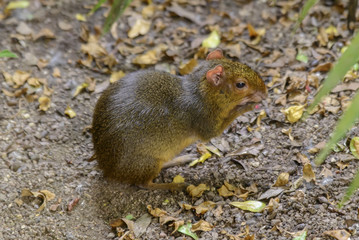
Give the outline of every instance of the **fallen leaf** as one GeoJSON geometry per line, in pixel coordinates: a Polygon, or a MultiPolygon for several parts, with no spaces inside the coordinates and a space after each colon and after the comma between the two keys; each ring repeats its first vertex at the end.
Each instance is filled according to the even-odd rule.
{"type": "Polygon", "coordinates": [[[292,106],[284,110],[281,110],[281,112],[285,114],[287,119],[290,123],[294,123],[296,122],[302,117],[304,109],[304,105],[295,105],[297,106],[292,106]]]}
{"type": "Polygon", "coordinates": [[[144,35],[147,34],[150,29],[151,25],[151,22],[140,18],[141,19],[137,19],[135,24],[133,26],[128,33],[128,37],[130,38],[134,38],[140,35],[144,35]]]}
{"type": "Polygon", "coordinates": [[[252,212],[259,212],[263,211],[266,206],[267,205],[259,201],[249,200],[251,201],[239,202],[231,202],[230,205],[234,206],[243,210],[246,210],[252,212]]]}
{"type": "Polygon", "coordinates": [[[21,197],[25,197],[29,196],[32,197],[39,198],[42,200],[42,204],[40,206],[36,211],[39,212],[43,210],[46,206],[48,201],[50,201],[54,199],[55,198],[55,194],[47,190],[41,190],[37,192],[35,191],[29,191],[31,190],[24,188],[26,189],[22,189],[21,196],[21,197]]]}
{"type": "Polygon", "coordinates": [[[66,21],[60,20],[58,21],[58,25],[61,30],[68,31],[72,29],[73,28],[71,24],[66,21]]]}
{"type": "Polygon", "coordinates": [[[180,65],[179,67],[179,71],[181,75],[185,75],[191,73],[192,71],[198,64],[197,60],[193,58],[193,59],[190,60],[186,63],[180,65]]]}
{"type": "Polygon", "coordinates": [[[200,220],[199,222],[192,224],[192,228],[191,229],[193,232],[198,231],[211,231],[213,229],[213,225],[203,220],[200,220]]]}
{"type": "Polygon", "coordinates": [[[278,210],[279,204],[279,199],[278,197],[276,198],[271,198],[267,206],[266,207],[266,208],[270,213],[276,210],[277,208],[278,210]]]}
{"type": "Polygon", "coordinates": [[[310,163],[308,163],[304,165],[303,170],[303,176],[304,180],[306,180],[308,182],[313,181],[311,180],[315,181],[316,179],[315,174],[312,169],[312,167],[310,163]]]}
{"type": "Polygon", "coordinates": [[[288,135],[289,139],[292,141],[294,141],[294,137],[291,135],[292,129],[293,128],[288,128],[290,129],[282,129],[281,132],[287,135],[288,135]]]}
{"type": "Polygon", "coordinates": [[[209,187],[204,184],[201,184],[197,186],[197,187],[193,185],[188,186],[187,188],[187,192],[193,197],[201,197],[204,191],[210,190],[209,189],[209,187]]]}
{"type": "Polygon", "coordinates": [[[250,37],[253,38],[258,36],[258,34],[253,26],[249,23],[248,22],[247,27],[249,34],[250,37]]]}
{"type": "Polygon", "coordinates": [[[198,164],[198,163],[202,163],[206,160],[212,156],[212,154],[208,152],[205,153],[199,158],[192,161],[189,165],[191,167],[192,167],[198,164]]]}
{"type": "Polygon", "coordinates": [[[61,78],[61,73],[59,68],[57,67],[55,67],[53,71],[52,76],[56,78],[61,78]]]}
{"type": "Polygon", "coordinates": [[[5,10],[9,10],[21,8],[26,8],[30,5],[29,1],[12,1],[10,2],[9,2],[5,9],[5,10]]]}
{"type": "Polygon", "coordinates": [[[69,106],[67,106],[64,112],[65,114],[66,115],[71,118],[74,118],[76,116],[76,112],[69,106]]]}
{"type": "Polygon", "coordinates": [[[338,240],[348,240],[350,238],[351,234],[345,230],[343,229],[338,229],[340,230],[336,230],[326,231],[322,234],[330,236],[338,240]]]}
{"type": "Polygon", "coordinates": [[[82,91],[88,87],[88,83],[85,82],[77,86],[75,91],[73,95],[73,97],[75,97],[81,93],[82,91]]]}
{"type": "Polygon", "coordinates": [[[114,83],[122,78],[126,75],[121,69],[120,71],[114,72],[111,73],[110,79],[110,83],[114,83]]]}
{"type": "Polygon", "coordinates": [[[307,230],[302,230],[304,231],[300,231],[293,234],[293,237],[295,237],[291,240],[306,240],[307,234],[307,230]]]}
{"type": "Polygon", "coordinates": [[[178,228],[178,232],[180,232],[186,235],[191,237],[196,240],[198,240],[198,236],[193,232],[191,231],[192,227],[192,224],[190,223],[186,223],[188,224],[183,225],[178,228]]]}
{"type": "Polygon", "coordinates": [[[297,60],[304,63],[308,63],[308,58],[303,52],[299,51],[296,57],[296,61],[297,60]]]}
{"type": "Polygon", "coordinates": [[[173,183],[184,183],[185,182],[185,178],[184,178],[180,175],[178,175],[173,178],[173,183]]]}
{"type": "Polygon", "coordinates": [[[202,45],[203,47],[210,48],[216,48],[220,43],[220,36],[216,30],[213,30],[207,38],[203,40],[202,45]]]}
{"type": "Polygon", "coordinates": [[[340,168],[338,169],[342,170],[349,166],[349,163],[345,163],[340,161],[338,162],[336,162],[336,165],[340,168]]]}
{"type": "Polygon", "coordinates": [[[56,38],[55,35],[52,30],[48,29],[49,28],[46,28],[42,29],[36,34],[32,36],[33,40],[36,41],[41,38],[51,39],[55,39],[56,38]]]}
{"type": "Polygon", "coordinates": [[[86,17],[84,15],[80,14],[76,14],[75,17],[78,21],[86,22],[86,17]]]}
{"type": "Polygon", "coordinates": [[[216,206],[216,203],[215,203],[211,201],[206,201],[197,206],[190,206],[192,207],[190,208],[195,210],[197,215],[202,215],[206,213],[208,211],[212,209],[216,206]]]}
{"type": "Polygon", "coordinates": [[[322,64],[321,64],[316,67],[310,71],[312,72],[310,73],[317,72],[327,72],[332,68],[333,64],[330,62],[322,64]]]}
{"type": "Polygon", "coordinates": [[[350,150],[353,155],[357,158],[359,159],[359,137],[353,137],[350,142],[350,150]]]}
{"type": "Polygon", "coordinates": [[[222,187],[218,189],[217,190],[220,196],[225,197],[227,197],[234,196],[234,192],[229,190],[225,185],[222,185],[222,187]]]}
{"type": "Polygon", "coordinates": [[[141,55],[136,56],[132,61],[132,63],[137,64],[143,66],[148,65],[152,65],[157,63],[161,58],[163,54],[163,50],[164,51],[168,49],[168,46],[164,44],[159,44],[159,45],[151,50],[148,51],[141,55]]]}
{"type": "Polygon", "coordinates": [[[297,153],[297,156],[299,160],[298,162],[302,164],[303,166],[310,163],[310,160],[304,155],[300,153],[297,153]]]}
{"type": "Polygon", "coordinates": [[[169,214],[165,211],[159,208],[157,208],[153,209],[151,205],[147,205],[147,208],[150,214],[155,217],[159,217],[164,216],[169,214]]]}
{"type": "Polygon", "coordinates": [[[265,192],[259,196],[261,197],[257,198],[260,200],[269,199],[277,196],[283,192],[285,190],[282,188],[271,188],[265,192]]]}
{"type": "Polygon", "coordinates": [[[272,186],[276,187],[285,186],[289,181],[289,173],[283,172],[285,173],[280,173],[274,185],[272,186]]]}
{"type": "Polygon", "coordinates": [[[41,96],[38,100],[39,104],[39,110],[46,111],[50,108],[51,104],[51,99],[49,97],[45,96],[41,96]]]}

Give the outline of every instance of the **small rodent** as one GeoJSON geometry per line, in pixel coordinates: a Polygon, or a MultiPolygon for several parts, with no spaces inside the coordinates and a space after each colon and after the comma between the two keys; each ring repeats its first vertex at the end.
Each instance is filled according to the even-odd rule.
{"type": "Polygon", "coordinates": [[[127,75],[107,88],[100,97],[96,105],[93,117],[92,128],[95,157],[104,173],[104,176],[125,183],[133,184],[151,189],[169,189],[174,190],[183,188],[186,184],[170,183],[163,183],[157,184],[152,182],[158,175],[162,167],[189,145],[198,140],[207,141],[221,134],[229,125],[232,121],[245,112],[252,110],[255,103],[260,102],[266,98],[267,92],[266,86],[258,74],[246,65],[232,61],[224,57],[221,49],[216,49],[208,54],[207,58],[190,74],[183,76],[176,76],[166,72],[150,70],[137,71],[127,75]]]}

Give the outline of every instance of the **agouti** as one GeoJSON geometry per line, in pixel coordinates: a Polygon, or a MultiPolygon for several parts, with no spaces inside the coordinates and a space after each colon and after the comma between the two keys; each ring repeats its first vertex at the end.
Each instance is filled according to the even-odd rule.
{"type": "Polygon", "coordinates": [[[254,105],[266,98],[267,94],[266,86],[258,74],[246,65],[225,58],[221,50],[217,49],[209,53],[206,59],[190,74],[183,76],[176,76],[166,72],[149,70],[139,71],[129,74],[117,82],[108,87],[99,98],[94,111],[92,126],[93,140],[96,158],[106,177],[114,179],[120,182],[138,185],[150,189],[168,189],[175,190],[183,188],[186,184],[166,183],[157,184],[152,182],[158,175],[162,167],[178,154],[187,146],[198,140],[207,141],[221,134],[233,120],[243,113],[253,109],[254,105]]]}

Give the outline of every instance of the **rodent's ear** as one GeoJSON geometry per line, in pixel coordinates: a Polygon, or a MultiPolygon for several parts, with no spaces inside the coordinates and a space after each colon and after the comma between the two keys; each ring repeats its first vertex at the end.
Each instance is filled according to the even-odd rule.
{"type": "Polygon", "coordinates": [[[216,86],[220,85],[223,81],[224,69],[222,65],[217,65],[217,66],[210,70],[206,72],[206,78],[212,85],[216,86]]]}
{"type": "Polygon", "coordinates": [[[221,49],[217,48],[217,49],[213,51],[208,54],[206,60],[209,60],[220,59],[224,58],[223,53],[223,51],[221,49]]]}

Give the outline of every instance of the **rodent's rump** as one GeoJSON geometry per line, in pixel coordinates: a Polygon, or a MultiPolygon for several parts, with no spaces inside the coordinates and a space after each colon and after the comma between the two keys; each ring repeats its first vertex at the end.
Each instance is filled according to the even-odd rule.
{"type": "Polygon", "coordinates": [[[246,65],[223,58],[222,50],[215,50],[208,55],[206,60],[190,74],[180,77],[165,72],[155,71],[140,71],[129,74],[106,89],[97,102],[94,112],[92,125],[93,139],[96,158],[106,177],[113,178],[121,182],[139,185],[149,188],[176,189],[181,188],[185,184],[155,184],[151,181],[157,176],[163,165],[177,155],[187,146],[198,140],[206,141],[220,134],[236,117],[253,108],[253,103],[260,102],[265,98],[267,93],[266,88],[259,75],[246,65]]]}

